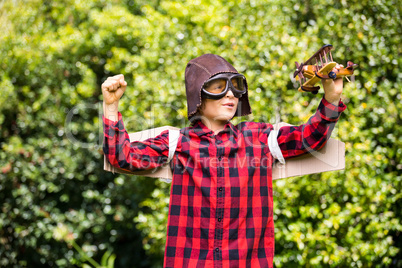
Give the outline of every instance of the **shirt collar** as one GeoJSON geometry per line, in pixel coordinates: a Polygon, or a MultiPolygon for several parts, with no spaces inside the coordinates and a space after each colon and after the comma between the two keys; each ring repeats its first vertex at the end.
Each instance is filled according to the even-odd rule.
{"type": "MultiPolygon", "coordinates": [[[[198,136],[206,135],[208,134],[212,135],[214,134],[213,131],[208,128],[201,120],[197,120],[194,124],[193,129],[194,133],[198,136]]],[[[223,132],[226,132],[233,133],[234,136],[237,137],[237,129],[229,120],[229,122],[225,124],[224,129],[219,133],[223,132]]]]}

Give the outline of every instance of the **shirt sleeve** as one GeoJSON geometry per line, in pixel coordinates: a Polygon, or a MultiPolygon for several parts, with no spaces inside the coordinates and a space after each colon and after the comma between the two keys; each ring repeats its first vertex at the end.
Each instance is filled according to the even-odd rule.
{"type": "Polygon", "coordinates": [[[168,129],[154,138],[151,138],[144,141],[130,143],[130,138],[124,126],[120,111],[118,114],[118,121],[113,121],[108,119],[103,116],[103,123],[104,133],[103,150],[105,155],[112,166],[129,171],[137,171],[151,169],[155,168],[167,163],[169,151],[168,140],[168,129]]]}
{"type": "Polygon", "coordinates": [[[346,109],[346,107],[341,100],[338,106],[332,104],[323,98],[320,103],[316,112],[312,117],[310,117],[307,123],[299,126],[285,126],[280,128],[277,139],[279,146],[284,158],[288,158],[297,156],[313,150],[317,150],[321,149],[329,138],[341,113],[346,109]]]}

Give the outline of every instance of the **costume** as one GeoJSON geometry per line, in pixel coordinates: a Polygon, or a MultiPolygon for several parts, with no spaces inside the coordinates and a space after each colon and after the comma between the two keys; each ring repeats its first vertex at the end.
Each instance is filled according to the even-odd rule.
{"type": "MultiPolygon", "coordinates": [[[[199,120],[195,119],[192,126],[180,129],[180,136],[172,163],[173,175],[170,196],[167,237],[163,267],[273,267],[274,247],[273,199],[272,184],[272,164],[274,160],[267,144],[269,133],[274,129],[270,123],[243,122],[235,126],[228,121],[223,130],[216,135],[199,120]]],[[[133,171],[154,168],[166,163],[168,155],[168,131],[162,132],[158,137],[131,144],[119,112],[119,120],[115,122],[104,118],[104,151],[110,163],[114,166],[133,171]]],[[[284,158],[292,157],[314,150],[320,149],[329,137],[340,114],[346,107],[341,102],[339,106],[334,106],[323,99],[314,115],[304,125],[284,127],[280,129],[277,140],[284,158]]],[[[247,99],[239,115],[249,112],[247,99]]],[[[197,107],[197,99],[194,97],[193,103],[189,103],[189,107],[197,107]]],[[[189,118],[196,113],[189,110],[189,118]]],[[[212,77],[217,72],[209,72],[212,77]]]]}

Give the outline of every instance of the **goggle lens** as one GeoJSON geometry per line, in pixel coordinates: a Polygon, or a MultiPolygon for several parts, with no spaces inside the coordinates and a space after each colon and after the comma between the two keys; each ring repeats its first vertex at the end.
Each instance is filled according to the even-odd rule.
{"type": "Polygon", "coordinates": [[[213,79],[204,85],[204,89],[209,92],[215,94],[221,93],[222,92],[226,89],[227,85],[227,80],[225,79],[213,79]]]}
{"type": "Polygon", "coordinates": [[[234,88],[239,91],[244,91],[245,89],[244,81],[243,77],[236,77],[231,79],[231,82],[234,88]]]}

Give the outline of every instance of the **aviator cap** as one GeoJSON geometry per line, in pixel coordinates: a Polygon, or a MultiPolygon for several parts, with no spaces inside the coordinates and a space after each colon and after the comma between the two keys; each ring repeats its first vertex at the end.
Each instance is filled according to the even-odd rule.
{"type": "MultiPolygon", "coordinates": [[[[236,69],[228,62],[220,56],[212,54],[205,54],[194,59],[190,60],[186,67],[185,74],[185,83],[187,99],[188,115],[189,120],[197,111],[197,107],[201,106],[201,91],[205,81],[217,74],[224,73],[238,73],[236,69]]],[[[248,98],[248,91],[240,97],[238,107],[235,116],[242,116],[251,114],[251,110],[248,98]]]]}

